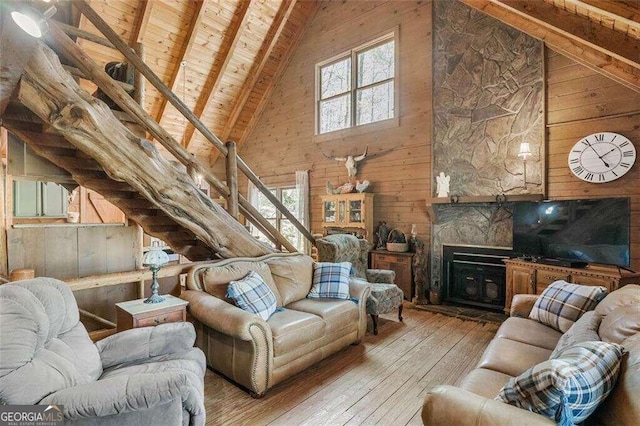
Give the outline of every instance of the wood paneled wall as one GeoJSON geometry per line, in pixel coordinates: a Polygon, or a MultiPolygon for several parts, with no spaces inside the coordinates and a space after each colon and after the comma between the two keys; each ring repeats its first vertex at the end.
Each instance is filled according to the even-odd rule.
{"type": "Polygon", "coordinates": [[[420,237],[428,237],[430,226],[426,212],[425,200],[430,192],[431,102],[431,2],[410,1],[324,2],[300,43],[257,124],[240,151],[243,158],[268,185],[295,184],[295,170],[310,170],[311,202],[311,230],[321,232],[321,200],[327,181],[337,186],[347,181],[345,165],[325,158],[322,152],[335,156],[357,155],[369,146],[369,156],[359,164],[358,178],[371,180],[375,195],[374,224],[381,220],[408,233],[412,223],[417,224],[420,237]],[[315,64],[373,39],[398,26],[399,30],[399,125],[365,133],[360,133],[374,127],[357,129],[330,140],[314,138],[314,122],[315,64]]]}
{"type": "Polygon", "coordinates": [[[567,155],[572,146],[581,138],[593,133],[606,131],[620,133],[628,138],[634,143],[636,150],[640,151],[640,95],[617,83],[555,52],[547,50],[547,120],[548,168],[547,172],[548,198],[555,199],[610,197],[631,197],[631,269],[640,270],[640,161],[623,177],[610,183],[598,184],[585,182],[573,176],[567,165],[567,155]]]}

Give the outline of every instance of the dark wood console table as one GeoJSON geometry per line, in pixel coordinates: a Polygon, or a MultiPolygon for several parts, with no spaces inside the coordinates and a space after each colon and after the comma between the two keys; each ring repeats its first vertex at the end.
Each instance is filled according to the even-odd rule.
{"type": "Polygon", "coordinates": [[[571,283],[593,286],[604,286],[611,292],[629,283],[636,283],[640,281],[640,273],[631,272],[614,266],[592,265],[582,268],[573,268],[537,263],[516,259],[504,260],[506,267],[506,290],[505,313],[509,314],[512,299],[515,294],[541,294],[544,289],[556,280],[564,280],[571,283]]]}

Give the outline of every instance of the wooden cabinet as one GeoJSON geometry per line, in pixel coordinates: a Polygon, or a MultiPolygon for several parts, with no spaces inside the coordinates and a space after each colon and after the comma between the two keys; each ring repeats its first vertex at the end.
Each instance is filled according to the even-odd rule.
{"type": "Polygon", "coordinates": [[[322,225],[326,232],[327,228],[341,228],[348,232],[353,232],[369,240],[373,238],[373,200],[374,194],[368,193],[349,193],[351,194],[328,195],[321,197],[323,205],[322,210],[322,225]]]}
{"type": "Polygon", "coordinates": [[[153,326],[165,323],[186,321],[186,307],[189,302],[171,295],[164,295],[166,301],[154,304],[145,304],[143,299],[124,302],[116,304],[117,312],[117,328],[118,332],[129,329],[143,327],[153,326]]]}
{"type": "Polygon", "coordinates": [[[391,270],[396,273],[395,284],[403,290],[405,299],[411,301],[414,293],[412,263],[413,265],[413,253],[399,253],[380,250],[375,250],[370,252],[371,258],[371,265],[372,269],[382,269],[391,270]]]}
{"type": "Polygon", "coordinates": [[[542,264],[516,259],[504,260],[507,266],[506,273],[506,292],[505,313],[510,313],[511,300],[515,294],[540,294],[552,283],[558,280],[564,280],[571,283],[592,286],[604,286],[611,292],[629,283],[637,282],[640,277],[640,273],[629,272],[613,266],[591,265],[584,268],[573,268],[542,264]]]}

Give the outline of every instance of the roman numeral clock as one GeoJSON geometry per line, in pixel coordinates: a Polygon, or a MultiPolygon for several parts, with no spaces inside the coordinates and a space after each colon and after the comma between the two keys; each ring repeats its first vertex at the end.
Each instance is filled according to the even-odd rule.
{"type": "Polygon", "coordinates": [[[632,142],[624,136],[616,133],[604,132],[589,135],[577,142],[570,151],[568,157],[568,165],[574,175],[585,181],[595,183],[606,183],[620,178],[630,170],[636,160],[636,151],[632,142]]]}

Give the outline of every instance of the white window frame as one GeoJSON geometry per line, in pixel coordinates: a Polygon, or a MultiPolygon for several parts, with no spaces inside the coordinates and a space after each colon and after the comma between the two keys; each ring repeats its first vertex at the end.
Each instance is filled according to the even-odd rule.
{"type": "Polygon", "coordinates": [[[316,64],[315,69],[315,96],[314,100],[315,110],[314,118],[315,124],[315,130],[314,139],[319,140],[340,137],[343,133],[362,132],[363,127],[371,131],[399,125],[399,27],[392,29],[364,44],[348,50],[316,64]],[[357,91],[386,83],[392,80],[394,84],[394,105],[393,116],[386,119],[363,124],[356,124],[357,112],[357,91]],[[394,41],[394,76],[390,78],[361,87],[357,87],[357,55],[389,42],[394,41]],[[332,98],[342,96],[346,93],[350,94],[351,105],[350,126],[329,132],[320,133],[320,103],[332,98]],[[334,95],[325,99],[321,99],[321,68],[351,57],[351,87],[349,91],[334,95]]]}
{"type": "MultiPolygon", "coordinates": [[[[292,185],[285,185],[273,187],[268,188],[268,190],[274,192],[277,199],[282,203],[282,192],[285,190],[296,190],[296,184],[292,185]]],[[[291,221],[286,218],[280,210],[276,208],[275,210],[276,216],[275,218],[271,217],[265,217],[268,221],[275,220],[275,228],[281,233],[281,221],[291,221]]],[[[303,246],[304,242],[304,237],[300,231],[296,227],[296,231],[298,235],[298,240],[303,246]]],[[[251,225],[252,235],[259,235],[260,233],[255,226],[251,225]]],[[[265,197],[263,193],[259,193],[258,197],[265,197]]],[[[280,250],[279,244],[276,244],[276,248],[280,250]]],[[[271,240],[267,240],[267,243],[271,244],[271,240]]],[[[300,250],[303,251],[304,247],[299,247],[300,250]]],[[[293,245],[295,243],[292,241],[288,241],[293,245]]],[[[259,208],[259,204],[253,207],[259,208]]],[[[297,219],[301,221],[300,217],[297,219]]]]}

